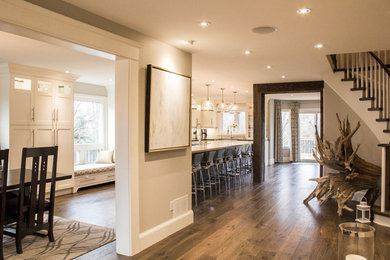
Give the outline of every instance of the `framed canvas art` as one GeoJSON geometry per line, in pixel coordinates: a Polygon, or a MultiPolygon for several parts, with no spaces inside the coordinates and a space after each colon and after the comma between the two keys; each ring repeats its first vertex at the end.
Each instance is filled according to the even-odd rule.
{"type": "Polygon", "coordinates": [[[182,149],[190,148],[191,104],[191,77],[154,66],[148,64],[147,69],[146,103],[145,124],[145,152],[153,152],[182,149]]]}

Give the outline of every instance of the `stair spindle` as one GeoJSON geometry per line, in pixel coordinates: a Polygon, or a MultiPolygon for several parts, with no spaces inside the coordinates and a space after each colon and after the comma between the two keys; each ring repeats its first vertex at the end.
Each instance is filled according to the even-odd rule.
{"type": "Polygon", "coordinates": [[[366,93],[365,97],[370,97],[370,87],[368,83],[368,54],[366,51],[364,55],[365,72],[365,86],[366,88],[365,93],[366,93]]]}

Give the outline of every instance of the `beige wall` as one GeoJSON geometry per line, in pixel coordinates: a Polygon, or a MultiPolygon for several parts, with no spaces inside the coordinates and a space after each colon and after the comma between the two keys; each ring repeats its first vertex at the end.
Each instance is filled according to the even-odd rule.
{"type": "Polygon", "coordinates": [[[140,53],[139,90],[140,110],[140,169],[140,188],[140,232],[143,232],[172,218],[172,213],[170,210],[170,201],[181,196],[188,195],[189,199],[189,205],[191,205],[191,149],[153,153],[144,153],[144,130],[145,124],[144,119],[145,105],[146,65],[151,64],[165,68],[170,70],[188,75],[192,74],[192,55],[184,52],[164,43],[151,39],[144,39],[140,53]]]}
{"type": "MultiPolygon", "coordinates": [[[[334,142],[339,135],[337,127],[337,122],[336,113],[338,113],[341,119],[348,117],[351,123],[351,128],[354,128],[359,120],[361,125],[359,129],[352,139],[352,143],[355,149],[357,143],[361,145],[358,152],[358,155],[368,161],[380,165],[381,161],[381,149],[376,145],[380,143],[372,132],[364,122],[329,86],[325,82],[324,95],[324,134],[327,140],[334,142]]],[[[329,168],[324,171],[329,173],[329,168]]]]}

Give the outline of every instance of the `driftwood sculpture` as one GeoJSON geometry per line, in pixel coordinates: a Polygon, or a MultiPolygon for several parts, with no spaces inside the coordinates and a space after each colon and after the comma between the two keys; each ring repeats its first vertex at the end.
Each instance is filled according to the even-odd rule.
{"type": "Polygon", "coordinates": [[[338,173],[332,173],[327,176],[319,178],[309,179],[318,182],[316,187],[310,195],[303,201],[305,204],[315,197],[321,201],[321,205],[333,197],[337,199],[338,206],[337,214],[341,217],[343,209],[350,211],[354,211],[345,204],[350,200],[357,191],[364,190],[368,190],[365,196],[372,206],[379,194],[379,190],[377,186],[377,182],[381,174],[381,168],[378,166],[366,161],[358,156],[357,153],[360,145],[358,144],[355,150],[353,149],[351,139],[360,127],[360,121],[352,131],[348,117],[342,124],[337,113],[338,128],[340,135],[334,143],[332,144],[326,140],[322,141],[318,134],[318,130],[316,125],[316,145],[315,149],[319,155],[317,156],[313,149],[313,155],[317,162],[334,170],[338,171],[338,173]]]}

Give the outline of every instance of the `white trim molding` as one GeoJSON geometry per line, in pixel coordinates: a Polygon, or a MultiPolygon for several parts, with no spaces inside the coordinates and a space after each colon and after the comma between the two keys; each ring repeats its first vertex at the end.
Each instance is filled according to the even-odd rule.
{"type": "Polygon", "coordinates": [[[143,232],[139,235],[140,243],[140,247],[141,251],[163,239],[176,232],[193,223],[193,212],[194,211],[190,210],[178,216],[156,226],[150,229],[143,232]]]}

